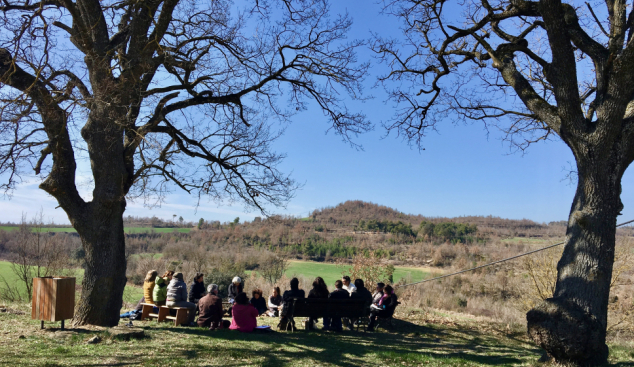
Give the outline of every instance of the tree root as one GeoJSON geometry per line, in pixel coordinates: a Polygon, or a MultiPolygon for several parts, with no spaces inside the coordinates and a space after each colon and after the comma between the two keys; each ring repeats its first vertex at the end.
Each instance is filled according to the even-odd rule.
{"type": "Polygon", "coordinates": [[[578,366],[596,366],[606,363],[609,351],[605,342],[606,336],[606,328],[593,316],[574,303],[566,300],[555,298],[551,298],[544,301],[539,305],[527,313],[528,335],[557,362],[563,365],[578,366]]]}

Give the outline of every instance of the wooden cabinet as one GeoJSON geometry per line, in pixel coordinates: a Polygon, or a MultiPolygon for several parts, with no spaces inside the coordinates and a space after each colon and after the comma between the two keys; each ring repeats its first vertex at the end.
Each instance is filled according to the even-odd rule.
{"type": "Polygon", "coordinates": [[[73,318],[74,314],[75,300],[75,277],[43,277],[41,278],[33,278],[32,316],[32,319],[55,322],[73,318]]]}

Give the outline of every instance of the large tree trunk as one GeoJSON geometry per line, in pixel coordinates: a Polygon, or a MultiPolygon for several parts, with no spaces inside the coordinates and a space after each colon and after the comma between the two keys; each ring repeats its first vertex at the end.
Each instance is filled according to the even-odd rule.
{"type": "Polygon", "coordinates": [[[122,215],[125,208],[125,199],[119,203],[114,203],[110,206],[104,205],[97,206],[94,202],[87,204],[92,207],[88,218],[76,227],[81,238],[86,255],[85,259],[86,263],[81,296],[74,320],[74,324],[89,324],[103,326],[114,326],[118,324],[126,278],[125,240],[122,215]]]}
{"type": "Polygon", "coordinates": [[[127,191],[129,177],[124,160],[123,135],[124,108],[113,108],[108,105],[122,105],[119,100],[112,100],[110,104],[105,103],[94,108],[81,132],[87,144],[94,181],[93,200],[87,204],[82,214],[75,217],[73,223],[81,238],[86,255],[86,264],[80,303],[74,320],[76,324],[89,324],[103,326],[114,326],[118,324],[126,278],[125,239],[123,224],[123,215],[126,204],[125,195],[127,191]]]}
{"type": "Polygon", "coordinates": [[[527,318],[529,335],[558,362],[581,366],[589,366],[603,364],[608,358],[608,348],[606,344],[607,310],[614,257],[616,224],[616,218],[622,208],[620,199],[622,170],[619,164],[618,154],[610,154],[609,158],[600,159],[593,157],[591,148],[585,157],[581,158],[577,155],[579,179],[578,184],[569,219],[564,252],[558,264],[558,276],[554,295],[529,312],[527,318]]]}

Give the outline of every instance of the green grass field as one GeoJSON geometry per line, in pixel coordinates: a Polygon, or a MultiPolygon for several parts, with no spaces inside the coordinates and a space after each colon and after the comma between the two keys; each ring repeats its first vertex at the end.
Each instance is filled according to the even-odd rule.
{"type": "MultiPolygon", "coordinates": [[[[25,285],[19,281],[18,277],[14,273],[9,262],[5,261],[0,261],[0,276],[4,277],[10,286],[18,286],[20,291],[24,294],[26,290],[25,285]]],[[[143,295],[142,288],[126,285],[123,297],[125,302],[129,304],[135,304],[143,295]]],[[[74,269],[74,275],[76,278],[76,284],[81,284],[84,273],[83,269],[74,269]]],[[[0,290],[6,285],[2,282],[0,277],[0,290]]],[[[79,298],[79,291],[77,294],[79,298]]]]}
{"type": "MultiPolygon", "coordinates": [[[[23,310],[24,314],[13,312],[0,312],[0,365],[11,366],[194,366],[309,366],[427,366],[524,366],[537,367],[546,365],[537,361],[543,352],[527,338],[525,327],[518,325],[509,326],[491,321],[464,321],[444,318],[435,313],[412,309],[397,310],[393,328],[381,328],[377,332],[347,331],[339,333],[317,331],[305,332],[298,321],[299,332],[243,333],[230,330],[209,331],[205,328],[191,327],[175,327],[170,323],[158,323],[154,321],[134,321],[135,331],[143,330],[145,337],[128,339],[117,336],[115,330],[91,328],[74,328],[67,324],[67,331],[61,332],[56,324],[46,323],[47,330],[41,331],[37,320],[31,320],[28,308],[20,305],[8,305],[13,310],[23,310]],[[88,339],[98,335],[102,340],[95,344],[87,344],[88,339]]],[[[610,344],[610,357],[607,367],[633,367],[634,350],[631,346],[610,344]]],[[[275,329],[278,318],[258,318],[258,325],[270,325],[275,329]]]]}
{"type": "MultiPolygon", "coordinates": [[[[163,228],[141,227],[126,227],[124,229],[125,233],[134,233],[132,234],[141,233],[149,233],[153,232],[158,233],[170,233],[174,232],[187,233],[191,232],[191,228],[163,228]]],[[[55,232],[74,233],[77,231],[73,228],[69,227],[65,227],[61,228],[57,227],[58,228],[43,228],[47,232],[55,232]]],[[[0,226],[0,230],[9,231],[14,231],[20,228],[17,226],[0,226]]]]}
{"type": "MultiPolygon", "coordinates": [[[[337,279],[341,279],[342,272],[348,269],[349,265],[343,266],[333,264],[305,261],[291,261],[289,264],[289,269],[285,272],[288,277],[300,275],[310,279],[321,276],[330,287],[337,279]]],[[[402,277],[409,281],[419,281],[430,276],[430,274],[419,269],[403,267],[396,267],[394,275],[394,281],[398,282],[402,277]]]]}

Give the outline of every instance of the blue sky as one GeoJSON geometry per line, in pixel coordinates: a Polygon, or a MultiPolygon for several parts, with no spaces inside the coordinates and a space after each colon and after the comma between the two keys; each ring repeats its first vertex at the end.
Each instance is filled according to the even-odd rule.
{"type": "MultiPolygon", "coordinates": [[[[275,145],[275,149],[288,155],[281,167],[284,172],[292,172],[292,177],[304,184],[285,208],[271,209],[275,213],[304,216],[314,209],[335,205],[347,200],[363,200],[389,206],[406,213],[448,217],[471,215],[489,215],[515,219],[525,218],[541,222],[567,219],[574,193],[575,187],[565,176],[573,157],[568,148],[559,140],[536,144],[524,154],[514,153],[500,140],[501,136],[495,129],[487,132],[480,123],[454,125],[450,119],[440,125],[438,133],[431,133],[424,141],[425,150],[420,152],[394,135],[386,136],[379,123],[391,117],[392,106],[385,103],[382,89],[370,89],[374,82],[372,75],[366,82],[366,92],[376,97],[373,101],[353,105],[362,109],[377,126],[375,130],[354,139],[365,149],[356,151],[332,133],[325,134],[328,126],[320,111],[312,108],[295,116],[293,123],[287,127],[285,134],[275,145]]],[[[171,218],[174,213],[194,222],[202,217],[208,220],[229,221],[238,216],[244,221],[260,214],[256,212],[245,213],[241,204],[218,203],[203,201],[196,207],[197,199],[175,190],[160,208],[147,209],[140,203],[129,203],[126,215],[171,218]]],[[[31,178],[28,183],[19,186],[11,199],[6,198],[1,202],[0,221],[19,221],[22,212],[31,217],[42,207],[46,220],[68,224],[68,219],[52,198],[37,188],[39,178],[31,178]]],[[[356,22],[351,37],[369,37],[369,30],[398,34],[398,22],[380,14],[378,6],[361,0],[343,2],[356,22]]],[[[624,176],[622,198],[625,208],[619,222],[634,219],[634,177],[631,167],[624,176]]],[[[370,53],[362,52],[360,59],[366,59],[370,53]]],[[[81,168],[86,175],[88,167],[84,164],[81,168]]],[[[373,74],[381,71],[380,67],[374,67],[373,74]]],[[[88,194],[89,188],[79,188],[88,194]]]]}

